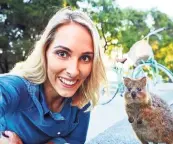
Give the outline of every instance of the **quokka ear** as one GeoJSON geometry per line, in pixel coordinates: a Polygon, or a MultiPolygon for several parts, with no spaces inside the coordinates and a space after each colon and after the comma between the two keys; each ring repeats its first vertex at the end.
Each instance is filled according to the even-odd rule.
{"type": "Polygon", "coordinates": [[[127,77],[123,77],[124,81],[124,85],[127,86],[128,86],[129,81],[131,81],[131,79],[127,77]]]}
{"type": "Polygon", "coordinates": [[[147,82],[147,77],[145,76],[143,77],[142,77],[140,81],[141,81],[143,86],[146,86],[147,82]]]}

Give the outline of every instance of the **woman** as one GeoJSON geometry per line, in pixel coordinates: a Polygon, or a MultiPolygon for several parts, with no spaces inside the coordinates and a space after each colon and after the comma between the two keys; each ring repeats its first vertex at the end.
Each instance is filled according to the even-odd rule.
{"type": "Polygon", "coordinates": [[[87,15],[77,10],[73,11],[67,8],[66,8],[59,11],[51,18],[42,35],[39,41],[37,42],[33,51],[26,60],[16,65],[9,74],[2,75],[0,78],[0,117],[0,130],[11,144],[34,144],[53,143],[62,144],[66,143],[75,144],[81,144],[85,142],[86,138],[90,115],[90,109],[96,105],[98,101],[98,91],[100,84],[105,78],[105,72],[101,58],[98,33],[93,23],[87,15]]]}

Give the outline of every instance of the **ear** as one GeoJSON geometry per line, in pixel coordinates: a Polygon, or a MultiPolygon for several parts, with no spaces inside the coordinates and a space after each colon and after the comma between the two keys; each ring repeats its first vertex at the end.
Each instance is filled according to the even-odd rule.
{"type": "Polygon", "coordinates": [[[127,77],[123,77],[124,81],[124,85],[127,86],[128,86],[128,84],[131,79],[127,77]]]}
{"type": "Polygon", "coordinates": [[[146,77],[142,77],[140,81],[141,81],[143,86],[146,86],[147,82],[147,78],[146,77]]]}

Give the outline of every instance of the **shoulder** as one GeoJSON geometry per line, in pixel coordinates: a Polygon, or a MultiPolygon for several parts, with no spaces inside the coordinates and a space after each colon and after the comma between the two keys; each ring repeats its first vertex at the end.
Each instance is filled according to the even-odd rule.
{"type": "Polygon", "coordinates": [[[14,85],[19,84],[24,84],[23,78],[24,80],[24,78],[14,75],[8,74],[0,74],[0,83],[9,84],[16,84],[14,85]]]}
{"type": "Polygon", "coordinates": [[[90,112],[91,108],[90,110],[91,103],[87,103],[83,108],[78,108],[79,115],[86,115],[84,116],[89,115],[90,115],[90,112]]]}
{"type": "Polygon", "coordinates": [[[0,94],[1,92],[6,98],[11,100],[14,103],[19,105],[18,108],[18,110],[20,110],[24,108],[27,108],[31,106],[30,104],[32,103],[33,105],[33,101],[32,97],[34,93],[37,89],[37,85],[35,85],[26,79],[22,77],[16,75],[8,74],[0,74],[0,94]]]}
{"type": "Polygon", "coordinates": [[[19,76],[8,74],[0,74],[0,86],[1,90],[5,90],[6,91],[14,94],[15,93],[19,93],[23,92],[21,93],[26,93],[27,86],[26,85],[24,81],[25,79],[19,76]]]}
{"type": "Polygon", "coordinates": [[[169,106],[167,102],[157,95],[152,93],[151,92],[152,104],[154,107],[164,108],[168,108],[169,106]]]}
{"type": "Polygon", "coordinates": [[[82,111],[88,111],[86,110],[90,109],[91,103],[89,101],[82,109],[82,111]]]}

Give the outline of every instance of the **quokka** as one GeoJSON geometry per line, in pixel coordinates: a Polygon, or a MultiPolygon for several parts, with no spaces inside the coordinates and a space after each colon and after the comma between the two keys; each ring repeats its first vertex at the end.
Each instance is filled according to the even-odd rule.
{"type": "Polygon", "coordinates": [[[171,109],[167,103],[155,94],[149,92],[147,88],[147,77],[143,77],[139,79],[124,78],[124,84],[126,88],[124,96],[125,100],[125,106],[128,117],[128,119],[131,124],[133,129],[136,134],[136,135],[141,142],[143,144],[149,144],[149,142],[158,143],[160,143],[173,144],[173,113],[171,109]]]}

